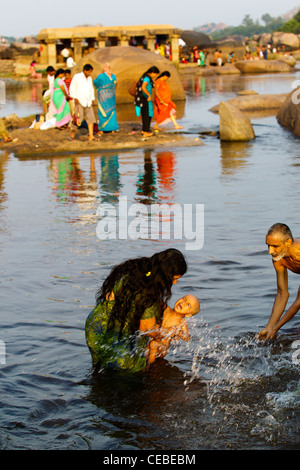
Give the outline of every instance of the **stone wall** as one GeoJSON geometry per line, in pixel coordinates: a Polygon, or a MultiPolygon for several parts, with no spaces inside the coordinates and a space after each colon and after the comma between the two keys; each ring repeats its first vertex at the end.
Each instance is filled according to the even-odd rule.
{"type": "Polygon", "coordinates": [[[15,70],[15,61],[13,60],[7,60],[3,59],[5,60],[0,60],[0,74],[13,74],[15,70]]]}

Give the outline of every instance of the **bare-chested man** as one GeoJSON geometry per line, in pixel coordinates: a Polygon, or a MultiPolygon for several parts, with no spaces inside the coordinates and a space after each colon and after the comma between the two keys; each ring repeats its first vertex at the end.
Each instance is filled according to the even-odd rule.
{"type": "Polygon", "coordinates": [[[290,229],[287,225],[280,223],[275,223],[268,231],[266,238],[266,244],[268,245],[269,253],[272,257],[273,265],[275,269],[277,278],[277,292],[270,318],[266,327],[259,332],[258,337],[261,339],[272,339],[276,337],[278,330],[296,314],[300,308],[300,287],[299,287],[296,299],[282,317],[289,297],[288,286],[288,274],[287,269],[300,275],[300,239],[294,239],[290,229]]]}

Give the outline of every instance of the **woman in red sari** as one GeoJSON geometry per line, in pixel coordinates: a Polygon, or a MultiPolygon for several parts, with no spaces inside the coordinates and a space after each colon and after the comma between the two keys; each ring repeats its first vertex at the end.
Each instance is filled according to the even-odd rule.
{"type": "Polygon", "coordinates": [[[176,105],[171,99],[171,91],[167,81],[171,74],[167,71],[163,71],[155,81],[155,93],[154,112],[154,116],[156,120],[156,123],[153,127],[154,129],[159,130],[159,125],[165,125],[171,121],[174,125],[175,129],[183,129],[177,122],[175,117],[176,113],[175,111],[176,105]]]}

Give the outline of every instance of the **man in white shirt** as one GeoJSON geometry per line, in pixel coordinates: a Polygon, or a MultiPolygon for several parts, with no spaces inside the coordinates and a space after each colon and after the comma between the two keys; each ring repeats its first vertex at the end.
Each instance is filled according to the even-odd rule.
{"type": "MultiPolygon", "coordinates": [[[[78,117],[81,123],[84,119],[88,125],[89,135],[89,140],[98,140],[93,134],[94,123],[96,123],[94,112],[92,107],[95,99],[95,92],[91,75],[94,68],[89,64],[85,64],[83,68],[83,72],[75,74],[72,79],[69,92],[70,92],[70,97],[74,99],[75,103],[75,112],[78,117]]],[[[77,127],[73,122],[71,125],[71,139],[74,140],[77,127]]]]}

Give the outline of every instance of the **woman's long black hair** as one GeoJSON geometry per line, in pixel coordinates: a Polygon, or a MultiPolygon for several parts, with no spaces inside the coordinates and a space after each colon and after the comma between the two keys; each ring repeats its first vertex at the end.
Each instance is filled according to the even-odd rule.
{"type": "Polygon", "coordinates": [[[170,77],[171,75],[169,71],[163,71],[156,79],[157,81],[160,77],[161,78],[165,76],[170,77]]]}
{"type": "Polygon", "coordinates": [[[106,300],[107,294],[111,293],[116,283],[122,279],[121,287],[115,296],[115,300],[113,308],[110,314],[109,327],[113,327],[116,320],[121,326],[121,332],[126,321],[128,321],[128,314],[134,304],[134,316],[129,326],[133,333],[139,329],[139,322],[145,310],[158,302],[161,306],[160,318],[162,315],[164,307],[171,296],[171,290],[174,276],[178,275],[183,276],[188,268],[183,254],[178,250],[172,248],[154,254],[152,257],[144,257],[128,260],[114,267],[102,286],[98,291],[96,295],[96,304],[106,300]]]}

